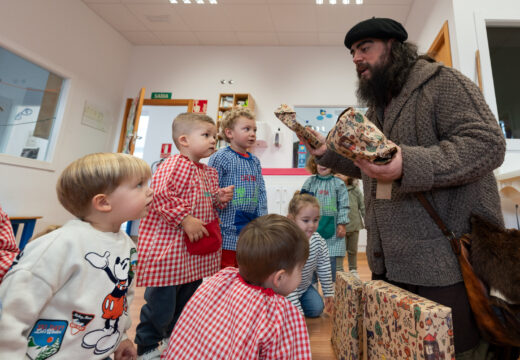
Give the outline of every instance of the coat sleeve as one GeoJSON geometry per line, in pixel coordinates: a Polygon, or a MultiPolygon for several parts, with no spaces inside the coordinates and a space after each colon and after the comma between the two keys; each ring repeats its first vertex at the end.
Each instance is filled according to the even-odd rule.
{"type": "Polygon", "coordinates": [[[328,149],[325,154],[320,157],[316,157],[316,162],[321,165],[330,168],[335,172],[356,178],[361,178],[361,172],[359,168],[354,165],[353,161],[338,154],[328,149]]]}
{"type": "Polygon", "coordinates": [[[417,111],[416,117],[418,132],[422,128],[433,127],[432,133],[437,136],[430,146],[417,146],[401,145],[403,160],[403,174],[400,184],[400,191],[407,192],[422,192],[437,188],[443,188],[464,185],[475,181],[494,170],[502,164],[505,154],[506,142],[497,122],[476,85],[470,80],[455,70],[444,68],[440,71],[437,79],[432,80],[432,84],[426,84],[420,93],[421,108],[426,110],[417,111]]]}

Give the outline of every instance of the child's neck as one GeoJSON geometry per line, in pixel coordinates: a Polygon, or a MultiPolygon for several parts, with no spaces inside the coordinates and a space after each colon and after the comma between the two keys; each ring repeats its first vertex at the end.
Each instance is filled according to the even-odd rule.
{"type": "Polygon", "coordinates": [[[230,145],[231,149],[240,154],[247,155],[247,148],[243,148],[233,143],[230,143],[230,145]]]}
{"type": "Polygon", "coordinates": [[[121,220],[115,220],[111,219],[109,214],[96,211],[93,211],[82,220],[89,223],[92,227],[100,231],[105,232],[111,232],[115,233],[119,232],[122,224],[121,220]]]}
{"type": "Polygon", "coordinates": [[[193,155],[189,150],[185,148],[181,148],[179,151],[181,155],[182,155],[186,157],[195,163],[199,163],[201,159],[202,158],[193,155]]]}

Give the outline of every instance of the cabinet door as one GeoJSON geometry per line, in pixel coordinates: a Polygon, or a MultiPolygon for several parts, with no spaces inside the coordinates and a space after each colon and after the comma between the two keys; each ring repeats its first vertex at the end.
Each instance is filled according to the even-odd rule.
{"type": "Polygon", "coordinates": [[[274,213],[282,215],[287,215],[288,205],[296,190],[300,190],[304,182],[308,176],[293,176],[290,175],[286,176],[264,176],[266,188],[268,208],[268,213],[274,213]]]}

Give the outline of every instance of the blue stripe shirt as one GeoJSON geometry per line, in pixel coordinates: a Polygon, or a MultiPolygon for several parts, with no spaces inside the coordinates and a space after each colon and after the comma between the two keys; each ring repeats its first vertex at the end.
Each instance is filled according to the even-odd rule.
{"type": "Polygon", "coordinates": [[[236,152],[228,146],[219,150],[210,157],[208,165],[216,169],[219,176],[219,184],[220,188],[235,185],[233,199],[229,202],[227,207],[219,211],[223,241],[223,249],[235,251],[239,229],[248,222],[241,214],[245,213],[253,217],[264,216],[267,212],[267,201],[265,185],[262,175],[260,162],[257,157],[248,152],[249,157],[246,157],[236,152]]]}

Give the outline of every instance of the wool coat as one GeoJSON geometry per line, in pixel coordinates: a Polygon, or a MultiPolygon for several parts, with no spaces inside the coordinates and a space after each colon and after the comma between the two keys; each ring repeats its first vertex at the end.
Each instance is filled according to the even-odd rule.
{"type": "Polygon", "coordinates": [[[455,256],[448,241],[413,194],[423,191],[449,229],[459,236],[471,230],[470,213],[475,212],[495,224],[504,225],[497,185],[493,171],[503,163],[506,145],[498,124],[477,86],[457,70],[440,64],[419,59],[413,67],[399,95],[395,96],[386,109],[369,108],[366,115],[388,138],[401,147],[403,160],[402,177],[392,183],[391,200],[376,199],[377,180],[367,177],[349,160],[329,150],[316,161],[322,165],[349,176],[362,177],[366,208],[367,256],[370,268],[374,274],[385,274],[391,280],[409,284],[425,286],[448,286],[462,281],[462,276],[455,256]]]}

